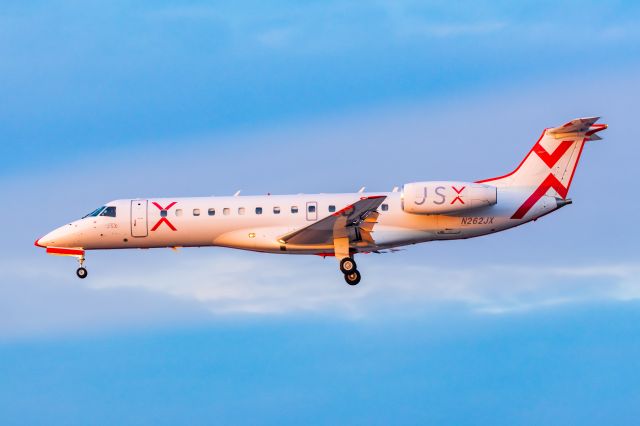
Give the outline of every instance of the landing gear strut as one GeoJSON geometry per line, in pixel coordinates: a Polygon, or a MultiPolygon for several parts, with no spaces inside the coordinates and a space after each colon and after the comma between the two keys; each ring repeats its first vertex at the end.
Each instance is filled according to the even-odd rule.
{"type": "Polygon", "coordinates": [[[339,267],[344,276],[345,281],[352,286],[357,285],[361,279],[361,274],[357,269],[357,265],[350,252],[350,241],[347,235],[334,239],[334,253],[337,259],[339,259],[339,267]]]}
{"type": "Polygon", "coordinates": [[[88,273],[87,269],[83,267],[85,259],[84,255],[78,257],[78,261],[80,266],[76,271],[76,276],[77,274],[78,278],[83,279],[87,277],[88,273]]]}

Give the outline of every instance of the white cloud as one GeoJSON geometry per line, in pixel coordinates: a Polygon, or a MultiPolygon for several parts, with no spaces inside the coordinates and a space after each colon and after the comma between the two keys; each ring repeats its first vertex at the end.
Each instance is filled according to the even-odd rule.
{"type": "Polygon", "coordinates": [[[123,268],[92,277],[87,284],[93,289],[104,289],[118,287],[139,288],[172,296],[182,300],[199,302],[215,315],[237,314],[270,315],[309,313],[338,315],[347,318],[366,317],[376,312],[400,313],[419,312],[444,303],[458,304],[477,313],[508,313],[585,302],[640,300],[640,264],[632,263],[594,266],[538,267],[501,264],[457,267],[415,264],[416,259],[402,259],[402,255],[370,255],[359,259],[364,278],[359,286],[352,288],[344,284],[334,259],[305,258],[236,252],[198,253],[186,251],[181,255],[155,266],[142,264],[134,269],[123,268]]]}
{"type": "Polygon", "coordinates": [[[74,275],[75,264],[69,259],[52,258],[46,268],[33,269],[24,260],[2,261],[3,280],[0,286],[0,338],[26,335],[128,328],[155,325],[177,325],[196,322],[201,323],[234,317],[261,318],[307,315],[356,320],[413,316],[447,309],[468,311],[480,315],[503,315],[585,303],[626,302],[640,299],[640,262],[595,265],[549,266],[540,267],[504,264],[459,266],[424,263],[413,253],[390,255],[362,255],[358,260],[364,279],[357,287],[350,287],[344,282],[333,258],[269,255],[219,249],[183,249],[178,255],[168,251],[136,252],[135,258],[119,253],[92,256],[89,263],[90,277],[80,282],[74,275]]]}
{"type": "Polygon", "coordinates": [[[102,330],[129,329],[162,325],[175,326],[209,320],[209,314],[203,305],[188,299],[181,300],[158,291],[151,292],[139,287],[113,288],[104,289],[99,291],[86,287],[85,283],[72,279],[73,269],[69,268],[67,275],[44,273],[42,269],[38,270],[27,264],[16,261],[3,263],[2,267],[6,271],[0,284],[0,340],[27,336],[93,332],[102,330]]]}

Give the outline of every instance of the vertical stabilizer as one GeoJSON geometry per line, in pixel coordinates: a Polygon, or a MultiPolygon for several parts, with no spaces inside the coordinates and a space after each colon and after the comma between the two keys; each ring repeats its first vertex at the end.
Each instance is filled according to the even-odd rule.
{"type": "Polygon", "coordinates": [[[540,138],[517,168],[512,172],[504,176],[478,181],[478,183],[486,183],[498,187],[510,187],[521,188],[525,192],[531,192],[530,196],[514,214],[512,219],[521,219],[542,196],[549,195],[566,199],[576,169],[585,143],[590,140],[600,140],[596,133],[607,128],[606,124],[595,124],[600,117],[587,117],[573,120],[559,127],[545,129],[540,138]]]}

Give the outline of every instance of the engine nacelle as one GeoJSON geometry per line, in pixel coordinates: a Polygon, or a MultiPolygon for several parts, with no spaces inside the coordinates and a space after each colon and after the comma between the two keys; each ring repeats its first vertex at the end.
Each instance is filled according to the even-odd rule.
{"type": "Polygon", "coordinates": [[[476,183],[451,181],[432,181],[428,182],[418,182],[405,184],[403,188],[403,210],[408,213],[425,215],[453,213],[493,205],[497,203],[497,191],[496,187],[476,183]]]}

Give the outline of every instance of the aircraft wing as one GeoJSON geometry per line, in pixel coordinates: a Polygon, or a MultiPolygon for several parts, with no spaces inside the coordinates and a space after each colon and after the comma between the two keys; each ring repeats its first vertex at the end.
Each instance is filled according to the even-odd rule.
{"type": "Polygon", "coordinates": [[[279,238],[280,242],[284,244],[307,245],[314,245],[333,244],[334,239],[347,237],[352,241],[362,241],[374,244],[371,233],[379,215],[376,210],[386,198],[386,196],[371,196],[362,198],[358,201],[308,226],[290,233],[279,238]]]}

